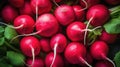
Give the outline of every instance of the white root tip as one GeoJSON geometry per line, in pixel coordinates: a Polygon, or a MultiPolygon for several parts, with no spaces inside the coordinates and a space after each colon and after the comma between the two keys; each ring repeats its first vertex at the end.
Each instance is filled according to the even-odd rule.
{"type": "Polygon", "coordinates": [[[107,60],[113,64],[113,67],[116,67],[115,63],[110,59],[107,57],[106,56],[106,60],[107,60]]]}
{"type": "Polygon", "coordinates": [[[41,32],[41,29],[40,31],[28,34],[26,34],[18,35],[12,38],[10,42],[11,43],[13,41],[15,41],[13,40],[19,37],[26,36],[30,36],[35,35],[41,32]]]}
{"type": "Polygon", "coordinates": [[[33,66],[35,61],[35,56],[34,49],[31,45],[30,48],[31,46],[32,58],[32,62],[30,66],[33,66]]]}
{"type": "Polygon", "coordinates": [[[91,65],[85,60],[81,57],[79,57],[79,61],[80,60],[85,63],[88,67],[92,67],[92,65],[91,65]]]}
{"type": "Polygon", "coordinates": [[[50,67],[53,67],[54,62],[56,57],[56,55],[57,51],[56,53],[58,44],[56,43],[54,47],[54,56],[51,64],[50,67]]]}
{"type": "Polygon", "coordinates": [[[93,19],[93,17],[91,17],[87,24],[86,29],[85,27],[86,31],[85,29],[84,40],[84,45],[86,45],[86,40],[87,34],[87,30],[90,24],[90,23],[93,19]]]}
{"type": "Polygon", "coordinates": [[[58,7],[60,6],[54,1],[56,0],[53,0],[53,3],[58,7]]]}
{"type": "Polygon", "coordinates": [[[14,29],[18,29],[23,27],[23,24],[22,24],[19,26],[15,27],[11,25],[1,22],[0,23],[1,24],[2,24],[14,29]]]}

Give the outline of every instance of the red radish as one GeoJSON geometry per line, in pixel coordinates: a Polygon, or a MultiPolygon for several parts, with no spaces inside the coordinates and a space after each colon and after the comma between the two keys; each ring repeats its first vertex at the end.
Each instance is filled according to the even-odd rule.
{"type": "Polygon", "coordinates": [[[40,40],[41,50],[47,53],[51,51],[50,42],[51,41],[47,38],[41,38],[40,40]]]}
{"type": "Polygon", "coordinates": [[[55,2],[59,3],[60,2],[63,0],[55,0],[55,2]]]}
{"type": "Polygon", "coordinates": [[[35,57],[36,56],[40,53],[40,49],[41,49],[39,41],[36,37],[32,36],[26,36],[28,37],[23,37],[20,42],[20,48],[24,55],[31,57],[33,56],[33,54],[34,52],[35,57]],[[33,52],[32,52],[32,51],[33,51],[33,52]]]}
{"type": "Polygon", "coordinates": [[[57,45],[56,48],[56,52],[59,53],[63,52],[67,44],[67,40],[65,36],[62,34],[60,33],[55,35],[51,38],[50,45],[51,47],[55,52],[54,47],[55,49],[55,45],[57,45]]]}
{"type": "Polygon", "coordinates": [[[47,13],[48,14],[44,14],[40,16],[39,17],[37,20],[36,25],[36,29],[39,34],[39,35],[47,37],[53,36],[56,32],[57,33],[59,26],[57,19],[51,14],[47,13]]]}
{"type": "Polygon", "coordinates": [[[71,23],[75,20],[75,13],[72,7],[73,6],[66,5],[62,5],[56,8],[54,13],[56,17],[60,24],[65,26],[71,23]]]}
{"type": "Polygon", "coordinates": [[[104,29],[104,31],[102,31],[102,33],[99,37],[100,40],[104,41],[109,44],[110,44],[114,43],[117,38],[117,34],[111,34],[107,33],[104,29]]]}
{"type": "MultiPolygon", "coordinates": [[[[64,65],[62,57],[58,54],[57,53],[55,61],[52,67],[64,67],[64,65]]],[[[51,52],[50,53],[46,55],[45,62],[46,67],[50,67],[51,64],[53,60],[54,54],[55,53],[51,52]]]]}
{"type": "Polygon", "coordinates": [[[100,60],[102,61],[98,61],[95,65],[95,67],[114,67],[111,63],[105,60],[100,60]]]}
{"type": "Polygon", "coordinates": [[[32,65],[30,67],[44,67],[44,63],[42,59],[40,58],[35,58],[34,63],[32,64],[33,60],[30,58],[31,59],[27,59],[26,61],[28,65],[32,65]]]}
{"type": "Polygon", "coordinates": [[[99,3],[101,1],[99,0],[80,0],[80,4],[83,8],[84,7],[88,8],[93,6],[99,3]]]}
{"type": "Polygon", "coordinates": [[[120,4],[120,0],[104,0],[110,5],[119,5],[120,4]]]}
{"type": "Polygon", "coordinates": [[[107,60],[113,64],[114,66],[115,67],[115,66],[112,60],[110,60],[107,56],[109,49],[108,45],[103,41],[96,41],[91,45],[90,50],[90,52],[93,57],[94,58],[98,60],[107,60]]]}
{"type": "Polygon", "coordinates": [[[83,41],[85,32],[83,31],[86,27],[86,25],[84,23],[76,21],[76,22],[71,23],[67,28],[66,31],[68,38],[73,41],[83,41]]]}
{"type": "Polygon", "coordinates": [[[77,22],[78,21],[83,21],[85,18],[85,12],[82,7],[78,5],[73,5],[75,6],[72,6],[75,12],[77,22]]]}
{"type": "Polygon", "coordinates": [[[65,51],[64,55],[67,60],[72,64],[85,64],[90,67],[93,67],[91,65],[86,62],[85,58],[87,51],[86,53],[86,49],[84,45],[78,42],[73,42],[69,43],[65,50],[65,51]]]}
{"type": "Polygon", "coordinates": [[[20,9],[19,8],[20,14],[24,14],[31,15],[32,17],[33,14],[32,9],[29,2],[25,2],[24,7],[23,5],[20,9]]]}
{"type": "Polygon", "coordinates": [[[34,29],[34,25],[35,23],[32,17],[28,15],[21,15],[17,17],[16,17],[14,21],[14,25],[15,27],[19,27],[19,26],[21,27],[17,29],[17,32],[20,34],[26,34],[31,33],[34,29]]]}
{"type": "Polygon", "coordinates": [[[101,26],[109,19],[109,15],[110,13],[107,7],[103,5],[99,4],[94,6],[93,6],[89,9],[88,10],[86,18],[87,16],[87,20],[91,20],[89,19],[93,18],[91,22],[89,23],[93,26],[101,26]]]}
{"type": "Polygon", "coordinates": [[[24,0],[8,0],[11,5],[18,8],[22,7],[24,4],[24,0]]]}
{"type": "Polygon", "coordinates": [[[51,38],[50,45],[51,47],[54,51],[54,56],[51,66],[52,67],[53,63],[54,64],[56,57],[57,52],[58,53],[62,53],[64,50],[67,44],[67,40],[65,36],[63,34],[59,33],[60,34],[57,34],[51,38]]]}
{"type": "Polygon", "coordinates": [[[17,9],[15,9],[9,5],[7,5],[4,7],[3,8],[1,12],[1,15],[5,22],[10,23],[8,22],[13,22],[14,19],[16,19],[14,18],[18,16],[18,12],[15,10],[17,9]]]}
{"type": "Polygon", "coordinates": [[[41,14],[50,12],[50,11],[52,7],[52,2],[51,4],[50,0],[31,0],[31,4],[32,10],[35,14],[36,12],[37,14],[36,9],[38,9],[38,14],[41,14]]]}

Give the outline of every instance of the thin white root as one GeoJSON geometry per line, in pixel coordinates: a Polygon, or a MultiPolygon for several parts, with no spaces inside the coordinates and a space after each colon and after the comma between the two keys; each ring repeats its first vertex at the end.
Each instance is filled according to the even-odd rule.
{"type": "Polygon", "coordinates": [[[26,34],[18,35],[12,38],[10,42],[10,43],[15,39],[22,36],[30,36],[35,35],[41,32],[41,29],[40,31],[28,34],[26,34]]]}
{"type": "Polygon", "coordinates": [[[15,27],[11,25],[1,22],[0,23],[1,24],[2,24],[14,29],[18,29],[23,27],[23,24],[22,24],[19,26],[15,27]]]}
{"type": "Polygon", "coordinates": [[[31,46],[32,58],[32,62],[30,66],[34,66],[33,65],[35,61],[35,56],[34,49],[31,45],[30,48],[31,46]]]}
{"type": "Polygon", "coordinates": [[[58,7],[60,6],[54,1],[56,0],[53,0],[53,3],[58,7]]]}
{"type": "Polygon", "coordinates": [[[93,17],[91,17],[87,24],[87,25],[85,29],[86,30],[84,36],[84,45],[86,45],[86,43],[87,31],[91,21],[93,20],[93,17]]]}
{"type": "Polygon", "coordinates": [[[92,67],[88,62],[81,57],[79,57],[79,60],[83,60],[81,61],[84,62],[88,67],[92,67]]]}
{"type": "Polygon", "coordinates": [[[88,8],[88,4],[85,0],[81,0],[84,2],[85,6],[86,7],[78,11],[83,11],[87,9],[88,8]]]}
{"type": "Polygon", "coordinates": [[[110,59],[107,57],[106,56],[106,60],[107,60],[113,64],[113,67],[116,67],[115,63],[110,59]]]}
{"type": "Polygon", "coordinates": [[[56,57],[57,49],[58,44],[56,43],[54,47],[54,56],[51,64],[50,67],[52,67],[54,63],[56,57]]]}

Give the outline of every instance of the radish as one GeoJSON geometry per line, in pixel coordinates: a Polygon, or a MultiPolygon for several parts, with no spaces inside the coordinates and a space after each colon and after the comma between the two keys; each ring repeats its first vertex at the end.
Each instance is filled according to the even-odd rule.
{"type": "Polygon", "coordinates": [[[41,50],[47,53],[51,51],[50,43],[50,39],[46,38],[41,38],[40,40],[41,50]]]}
{"type": "Polygon", "coordinates": [[[85,46],[82,44],[78,42],[72,42],[70,43],[69,43],[65,50],[64,55],[67,60],[72,64],[85,64],[90,67],[92,67],[90,64],[89,65],[85,59],[86,53],[87,53],[86,50],[85,46]]]}
{"type": "Polygon", "coordinates": [[[9,3],[13,6],[19,8],[23,6],[24,4],[24,0],[8,0],[9,3]]]}
{"type": "Polygon", "coordinates": [[[24,6],[23,6],[19,9],[20,13],[21,14],[25,14],[33,16],[32,8],[31,7],[29,2],[25,2],[24,6]]]}
{"type": "Polygon", "coordinates": [[[109,62],[105,60],[100,60],[102,61],[98,61],[95,65],[95,67],[113,67],[113,65],[109,62]]]}
{"type": "Polygon", "coordinates": [[[83,31],[86,27],[86,25],[84,23],[76,21],[77,22],[74,22],[69,25],[68,26],[66,30],[67,35],[70,40],[73,41],[81,41],[82,42],[83,41],[85,32],[83,31]]]}
{"type": "Polygon", "coordinates": [[[50,11],[52,7],[52,2],[51,4],[50,0],[31,0],[31,7],[33,12],[37,14],[36,11],[37,8],[38,12],[39,16],[41,14],[50,12],[50,11]]]}
{"type": "Polygon", "coordinates": [[[93,6],[98,4],[100,1],[101,0],[78,0],[80,1],[80,5],[83,7],[89,8],[93,6]]]}
{"type": "Polygon", "coordinates": [[[32,54],[33,52],[35,56],[39,54],[40,52],[41,47],[39,41],[36,37],[32,36],[25,36],[27,37],[23,37],[20,42],[20,48],[24,55],[31,57],[33,56],[32,54]]]}
{"type": "Polygon", "coordinates": [[[57,20],[52,14],[48,13],[44,14],[43,14],[40,16],[39,17],[36,22],[36,28],[37,32],[40,36],[49,37],[50,37],[57,33],[58,29],[59,29],[59,25],[57,20]]]}
{"type": "Polygon", "coordinates": [[[75,13],[72,7],[73,6],[65,5],[60,5],[60,6],[56,8],[54,13],[57,19],[61,25],[65,26],[71,23],[75,20],[75,13]]]}
{"type": "Polygon", "coordinates": [[[88,19],[86,20],[91,20],[89,19],[93,18],[91,22],[89,23],[93,26],[102,26],[109,18],[110,13],[107,7],[103,5],[99,4],[98,5],[92,6],[92,7],[88,9],[86,18],[88,19]]]}
{"type": "Polygon", "coordinates": [[[32,17],[28,15],[21,15],[17,17],[16,17],[14,21],[14,25],[15,27],[19,27],[17,30],[18,33],[21,34],[27,34],[33,32],[34,28],[34,25],[35,23],[32,17]]]}
{"type": "Polygon", "coordinates": [[[30,58],[26,60],[26,61],[28,65],[28,66],[31,65],[30,67],[44,67],[44,63],[42,59],[40,58],[35,58],[34,63],[32,65],[33,60],[30,58]]]}
{"type": "Polygon", "coordinates": [[[83,21],[85,18],[85,12],[81,6],[77,5],[74,5],[72,6],[75,12],[76,20],[79,21],[83,21]]]}
{"type": "Polygon", "coordinates": [[[6,5],[6,6],[2,8],[1,15],[3,19],[6,23],[13,22],[13,20],[16,19],[14,18],[18,16],[18,12],[15,10],[17,9],[15,9],[9,5],[6,5]]]}
{"type": "Polygon", "coordinates": [[[60,2],[63,0],[55,0],[55,2],[59,3],[60,2]]]}
{"type": "MultiPolygon", "coordinates": [[[[64,67],[64,65],[62,57],[58,54],[57,53],[56,58],[52,67],[64,67]]],[[[54,54],[55,53],[51,52],[47,54],[45,59],[45,63],[46,67],[50,67],[51,64],[53,60],[54,54]]]]}
{"type": "Polygon", "coordinates": [[[64,50],[67,44],[67,40],[65,36],[63,34],[59,33],[60,34],[57,34],[51,38],[50,45],[51,47],[54,51],[54,55],[52,63],[50,66],[51,67],[52,67],[55,61],[56,57],[56,53],[62,53],[64,50]]]}
{"type": "Polygon", "coordinates": [[[112,63],[114,67],[115,67],[115,66],[114,62],[107,57],[107,56],[109,49],[108,45],[103,41],[96,41],[91,45],[90,50],[90,52],[93,57],[94,58],[98,60],[107,60],[112,63]]]}
{"type": "Polygon", "coordinates": [[[107,4],[108,3],[110,5],[119,5],[120,4],[120,0],[105,0],[107,4]]]}
{"type": "Polygon", "coordinates": [[[115,42],[117,38],[117,34],[111,34],[107,33],[104,29],[104,31],[102,31],[102,33],[99,37],[100,40],[104,41],[109,44],[111,44],[115,42]]]}

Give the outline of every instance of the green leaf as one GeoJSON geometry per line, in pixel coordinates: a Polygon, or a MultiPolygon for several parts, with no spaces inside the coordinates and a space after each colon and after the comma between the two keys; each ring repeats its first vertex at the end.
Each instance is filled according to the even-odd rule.
{"type": "Polygon", "coordinates": [[[116,6],[110,9],[111,13],[110,14],[112,18],[116,18],[120,17],[120,5],[118,6],[116,6]]]}
{"type": "Polygon", "coordinates": [[[119,34],[120,32],[120,19],[118,18],[114,18],[116,19],[112,19],[105,24],[104,27],[107,33],[114,34],[119,34]]]}
{"type": "Polygon", "coordinates": [[[1,25],[0,28],[0,37],[3,37],[4,29],[1,25]]]}
{"type": "Polygon", "coordinates": [[[0,58],[4,58],[2,57],[6,56],[6,54],[7,48],[5,46],[1,46],[3,47],[0,47],[0,58]]]}
{"type": "Polygon", "coordinates": [[[120,67],[120,51],[117,53],[116,54],[114,58],[114,62],[115,61],[117,67],[120,67]]]}
{"type": "Polygon", "coordinates": [[[2,46],[3,45],[5,40],[3,36],[1,39],[0,37],[0,46],[2,46]]]}
{"type": "Polygon", "coordinates": [[[5,63],[1,62],[0,65],[0,67],[13,67],[13,66],[7,63],[5,63]]]}
{"type": "Polygon", "coordinates": [[[24,65],[24,63],[25,57],[20,53],[15,52],[11,51],[8,51],[7,53],[7,57],[10,61],[10,63],[16,66],[24,65]]]}
{"type": "MultiPolygon", "coordinates": [[[[8,27],[6,27],[5,30],[4,35],[7,40],[11,41],[14,37],[18,35],[15,29],[8,27]]],[[[19,42],[18,38],[17,38],[11,43],[15,43],[15,44],[19,42]]]]}

